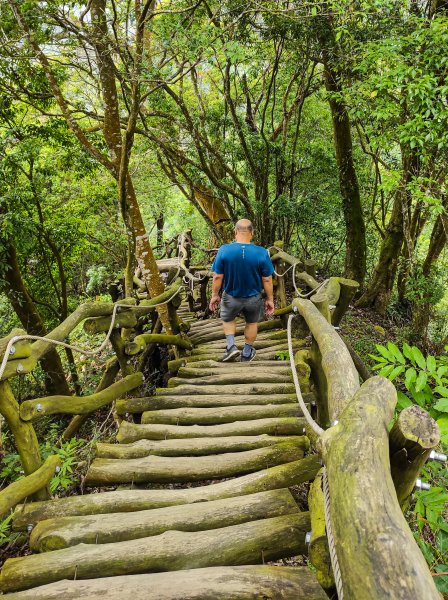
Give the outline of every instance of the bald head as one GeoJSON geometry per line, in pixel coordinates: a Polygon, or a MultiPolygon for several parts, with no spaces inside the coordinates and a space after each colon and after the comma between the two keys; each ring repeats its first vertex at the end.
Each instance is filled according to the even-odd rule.
{"type": "Polygon", "coordinates": [[[253,232],[254,228],[251,221],[247,219],[240,219],[235,225],[235,237],[236,241],[245,242],[250,242],[253,236],[253,232]]]}

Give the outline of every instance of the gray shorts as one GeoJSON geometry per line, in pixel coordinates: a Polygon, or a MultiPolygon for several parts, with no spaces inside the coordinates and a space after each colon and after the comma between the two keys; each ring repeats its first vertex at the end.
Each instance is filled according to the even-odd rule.
{"type": "Polygon", "coordinates": [[[233,321],[237,315],[241,314],[247,323],[257,323],[264,317],[264,304],[261,293],[254,296],[246,297],[234,297],[224,292],[223,292],[221,301],[220,318],[225,322],[233,321]]]}

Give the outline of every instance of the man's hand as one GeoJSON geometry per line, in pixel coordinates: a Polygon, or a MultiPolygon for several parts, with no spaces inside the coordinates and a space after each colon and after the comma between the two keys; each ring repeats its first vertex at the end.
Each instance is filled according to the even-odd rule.
{"type": "Polygon", "coordinates": [[[274,313],[274,309],[275,309],[273,300],[266,299],[265,302],[265,311],[267,316],[272,316],[274,313]]]}
{"type": "Polygon", "coordinates": [[[219,295],[213,295],[211,298],[209,305],[209,308],[211,312],[214,312],[218,307],[221,301],[221,299],[219,295]]]}

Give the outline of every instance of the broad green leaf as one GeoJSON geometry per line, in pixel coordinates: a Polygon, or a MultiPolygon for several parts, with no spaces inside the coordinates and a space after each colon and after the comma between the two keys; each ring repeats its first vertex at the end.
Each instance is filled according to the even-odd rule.
{"type": "Polygon", "coordinates": [[[397,409],[402,410],[408,407],[413,405],[412,401],[402,392],[398,390],[397,395],[397,409]]]}
{"type": "Polygon", "coordinates": [[[417,404],[423,408],[425,407],[425,398],[424,394],[420,391],[416,391],[414,387],[411,387],[410,392],[413,398],[417,404]]]}
{"type": "Polygon", "coordinates": [[[412,360],[412,348],[406,343],[404,343],[403,346],[403,355],[407,358],[411,360],[412,360]]]}
{"type": "Polygon", "coordinates": [[[426,386],[428,374],[424,371],[421,371],[419,374],[415,383],[415,388],[416,392],[420,392],[426,386]]]}
{"type": "Polygon", "coordinates": [[[435,358],[433,356],[429,355],[426,360],[427,368],[429,372],[433,373],[435,372],[437,367],[435,358]]]}
{"type": "Polygon", "coordinates": [[[402,364],[406,364],[404,363],[406,362],[404,357],[396,345],[391,342],[388,342],[387,347],[388,349],[395,358],[399,362],[402,364]]]}
{"type": "Polygon", "coordinates": [[[412,367],[408,369],[407,370],[405,376],[405,385],[407,389],[409,389],[411,384],[415,383],[415,382],[417,378],[417,374],[416,370],[412,367]]]}
{"type": "Polygon", "coordinates": [[[434,405],[434,409],[440,412],[447,412],[448,414],[448,398],[442,398],[434,405]]]}
{"type": "Polygon", "coordinates": [[[405,368],[403,365],[398,365],[400,366],[395,367],[388,377],[390,381],[392,381],[399,375],[404,372],[405,368]]]}
{"type": "Polygon", "coordinates": [[[448,398],[448,388],[441,386],[436,386],[433,391],[444,397],[448,398]]]}
{"type": "Polygon", "coordinates": [[[379,353],[390,362],[395,362],[395,358],[393,354],[384,346],[379,344],[376,344],[376,348],[379,353]]]}
{"type": "Polygon", "coordinates": [[[448,416],[443,416],[437,419],[437,423],[440,429],[441,435],[441,439],[442,443],[447,444],[448,444],[448,416]]]}
{"type": "Polygon", "coordinates": [[[448,366],[442,366],[437,369],[437,376],[440,378],[448,372],[448,366]]]}
{"type": "Polygon", "coordinates": [[[394,368],[394,365],[387,365],[379,371],[379,375],[382,376],[386,377],[391,373],[394,368]]]}
{"type": "Polygon", "coordinates": [[[425,369],[426,367],[426,362],[424,357],[420,350],[416,346],[412,347],[412,358],[421,369],[425,369]]]}
{"type": "Polygon", "coordinates": [[[385,357],[369,354],[368,356],[374,360],[381,363],[385,364],[387,363],[387,359],[383,358],[385,357]]]}

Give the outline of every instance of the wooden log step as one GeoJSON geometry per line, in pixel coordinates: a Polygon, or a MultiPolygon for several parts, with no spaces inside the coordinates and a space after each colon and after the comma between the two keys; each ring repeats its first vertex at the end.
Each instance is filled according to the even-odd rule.
{"type": "Polygon", "coordinates": [[[193,532],[168,531],[160,535],[117,543],[99,544],[81,544],[60,550],[8,559],[4,564],[0,577],[0,590],[4,592],[18,591],[64,579],[89,579],[100,575],[105,577],[146,572],[171,571],[193,568],[261,563],[306,553],[305,533],[309,530],[309,520],[305,512],[255,521],[207,531],[193,532]]]}
{"type": "Polygon", "coordinates": [[[265,434],[277,436],[282,435],[304,435],[305,423],[305,418],[287,417],[289,418],[269,418],[207,426],[196,425],[184,426],[161,424],[136,424],[123,421],[117,434],[117,440],[121,443],[128,443],[143,439],[157,440],[208,437],[220,437],[245,435],[261,435],[265,434]]]}
{"type": "Polygon", "coordinates": [[[118,459],[96,458],[91,464],[85,478],[85,485],[108,485],[122,483],[172,483],[187,482],[238,476],[277,465],[301,459],[304,451],[291,442],[284,442],[271,447],[264,447],[246,451],[195,457],[187,456],[171,457],[152,455],[141,458],[131,459],[118,459]]]}
{"type": "Polygon", "coordinates": [[[180,368],[191,370],[196,369],[204,370],[202,369],[212,369],[213,371],[217,370],[225,372],[229,370],[233,372],[237,369],[240,370],[246,370],[246,372],[251,373],[252,369],[257,370],[265,368],[274,371],[278,369],[283,370],[290,369],[289,361],[273,360],[267,360],[255,362],[251,361],[250,363],[233,362],[231,363],[212,360],[203,360],[201,361],[195,361],[190,364],[186,365],[180,368]]]}
{"type": "MultiPolygon", "coordinates": [[[[246,379],[256,377],[261,374],[265,374],[273,377],[286,374],[291,376],[291,368],[285,363],[279,367],[259,366],[259,363],[248,363],[252,366],[248,369],[235,369],[232,363],[225,368],[220,369],[219,367],[198,368],[196,363],[192,363],[192,366],[181,367],[178,373],[178,377],[192,379],[203,377],[230,375],[233,374],[237,375],[246,374],[246,379]]],[[[234,363],[240,365],[245,363],[234,363]]]]}
{"type": "Polygon", "coordinates": [[[288,489],[279,489],[226,499],[126,513],[64,517],[42,521],[35,526],[30,537],[30,546],[32,550],[42,552],[60,549],[81,543],[100,544],[123,541],[158,535],[168,530],[187,531],[203,531],[273,517],[300,512],[293,497],[288,489]]]}
{"type": "MultiPolygon", "coordinates": [[[[204,344],[197,346],[191,351],[193,355],[206,353],[212,351],[220,351],[224,352],[226,348],[226,341],[224,337],[224,340],[220,341],[216,343],[210,343],[204,344]]],[[[278,340],[271,340],[255,340],[253,346],[258,350],[269,348],[277,344],[278,340]]],[[[301,347],[305,345],[306,341],[302,341],[294,340],[294,346],[301,347]]],[[[236,338],[235,341],[237,346],[241,346],[241,350],[244,344],[243,340],[236,338]]]]}
{"type": "MultiPolygon", "coordinates": [[[[255,398],[253,395],[206,395],[198,394],[190,396],[185,395],[171,396],[154,396],[139,398],[122,399],[116,403],[116,408],[117,414],[123,415],[129,413],[140,413],[150,410],[171,409],[185,407],[202,407],[237,406],[252,405],[255,401],[257,405],[272,404],[285,404],[296,403],[297,399],[295,394],[261,394],[255,398]]],[[[303,394],[305,404],[315,400],[314,393],[303,394]]]]}
{"type": "Polygon", "coordinates": [[[77,496],[69,496],[48,501],[30,502],[17,507],[13,515],[13,527],[15,531],[25,530],[28,525],[43,520],[62,516],[96,514],[102,514],[112,512],[128,512],[184,504],[188,504],[255,493],[260,491],[283,488],[313,480],[321,467],[321,463],[318,455],[312,455],[303,459],[263,470],[230,480],[203,486],[183,489],[156,489],[146,490],[132,489],[77,496]]]}
{"type": "Polygon", "coordinates": [[[253,394],[291,394],[295,393],[295,386],[291,383],[284,383],[236,384],[210,385],[196,386],[190,383],[188,384],[180,385],[174,388],[158,388],[155,392],[159,395],[164,395],[168,396],[175,395],[189,395],[200,394],[213,395],[218,394],[235,395],[244,394],[242,395],[253,394]]]}
{"type": "MultiPolygon", "coordinates": [[[[218,327],[209,331],[199,332],[190,334],[189,338],[195,344],[203,342],[210,341],[218,340],[223,338],[223,332],[222,327],[218,327]]],[[[278,319],[274,319],[276,320],[266,321],[258,324],[258,330],[259,332],[276,329],[282,329],[282,322],[278,319]]],[[[239,335],[244,332],[244,326],[243,324],[237,326],[236,331],[239,335]]]]}
{"type": "Polygon", "coordinates": [[[108,577],[98,579],[64,580],[24,591],[6,595],[6,600],[97,600],[104,597],[110,600],[187,600],[253,600],[262,598],[276,600],[327,600],[327,596],[315,579],[312,572],[306,567],[282,567],[262,565],[252,566],[214,567],[176,571],[168,573],[158,573],[108,577]]]}
{"type": "Polygon", "coordinates": [[[168,387],[173,388],[180,385],[215,385],[247,383],[249,377],[251,383],[279,383],[292,382],[292,377],[291,373],[277,372],[257,372],[253,370],[250,375],[246,372],[242,371],[237,373],[233,373],[214,375],[209,375],[192,379],[191,378],[173,377],[168,381],[168,387]]]}
{"type": "MultiPolygon", "coordinates": [[[[251,362],[255,364],[262,361],[275,361],[279,360],[279,355],[287,352],[287,348],[286,344],[281,346],[277,345],[273,347],[258,351],[255,357],[251,362]]],[[[213,352],[196,355],[189,355],[176,360],[181,361],[178,366],[183,366],[188,363],[188,364],[200,361],[211,360],[221,362],[224,353],[220,351],[211,351],[213,352]]],[[[238,360],[231,364],[237,364],[238,360]]]]}
{"type": "Polygon", "coordinates": [[[120,444],[98,443],[95,452],[96,458],[106,458],[125,459],[145,457],[150,455],[169,456],[200,456],[230,452],[237,452],[259,448],[273,446],[280,443],[289,441],[294,443],[298,448],[306,451],[309,447],[309,439],[305,436],[276,436],[262,435],[260,436],[238,436],[217,438],[177,439],[156,441],[152,440],[142,440],[129,444],[120,444]]]}
{"type": "Polygon", "coordinates": [[[251,405],[220,407],[198,408],[177,408],[162,410],[146,411],[142,414],[141,423],[146,424],[200,425],[216,425],[226,423],[233,423],[237,421],[246,421],[258,419],[289,417],[298,417],[303,416],[302,410],[297,402],[289,404],[269,404],[259,406],[255,404],[251,405]]]}

